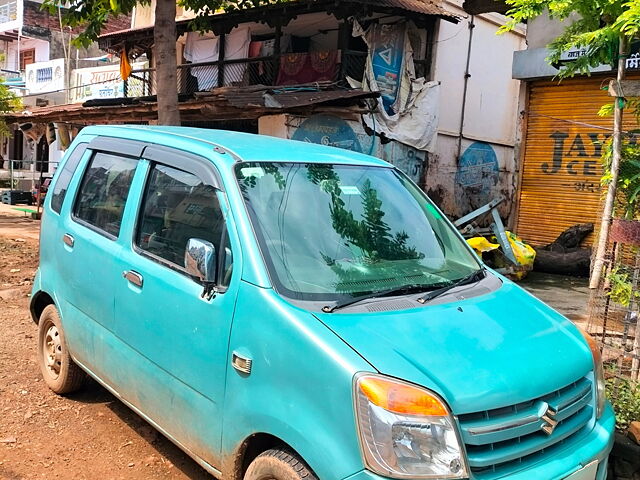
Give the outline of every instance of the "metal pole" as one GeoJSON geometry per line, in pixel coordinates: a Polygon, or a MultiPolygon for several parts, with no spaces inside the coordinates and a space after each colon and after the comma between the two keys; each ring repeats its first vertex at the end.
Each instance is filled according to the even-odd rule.
{"type": "MultiPolygon", "coordinates": [[[[623,113],[623,97],[615,97],[615,104],[613,142],[613,148],[611,166],[611,181],[608,187],[603,212],[594,264],[590,281],[590,289],[597,289],[601,279],[605,261],[606,251],[617,188],[617,184],[622,153],[623,113]]],[[[626,71],[626,61],[628,53],[628,38],[621,36],[619,42],[619,53],[617,75],[617,81],[620,82],[625,79],[626,71]]]]}
{"type": "Polygon", "coordinates": [[[471,76],[470,69],[470,65],[473,42],[473,38],[475,26],[475,16],[472,15],[468,26],[469,34],[466,63],[464,78],[464,82],[459,131],[456,161],[458,162],[460,159],[462,151],[462,143],[464,135],[464,128],[469,81],[471,76]]]}

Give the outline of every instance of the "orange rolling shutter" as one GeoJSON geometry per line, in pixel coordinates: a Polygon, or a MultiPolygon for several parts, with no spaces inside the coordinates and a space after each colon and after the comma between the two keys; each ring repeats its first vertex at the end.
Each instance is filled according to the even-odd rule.
{"type": "MultiPolygon", "coordinates": [[[[551,243],[565,229],[579,223],[598,223],[600,203],[602,192],[600,181],[602,173],[601,159],[603,142],[611,135],[613,117],[599,117],[597,114],[602,105],[613,102],[613,98],[600,86],[607,85],[611,76],[595,76],[588,78],[571,79],[561,82],[530,82],[529,87],[529,98],[527,127],[522,170],[517,226],[516,231],[525,240],[535,245],[551,243]]],[[[627,115],[625,120],[626,128],[639,128],[633,116],[627,115]]],[[[587,239],[587,243],[593,243],[593,235],[587,239]]]]}

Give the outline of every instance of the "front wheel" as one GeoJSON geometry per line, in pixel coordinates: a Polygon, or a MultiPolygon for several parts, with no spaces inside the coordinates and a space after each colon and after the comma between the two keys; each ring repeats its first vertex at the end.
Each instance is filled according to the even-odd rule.
{"type": "Polygon", "coordinates": [[[38,361],[44,379],[49,388],[58,394],[64,394],[76,391],[83,385],[86,375],[72,360],[68,351],[62,326],[58,312],[54,305],[49,305],[43,311],[40,317],[38,327],[38,361]]]}
{"type": "Polygon", "coordinates": [[[244,480],[318,480],[316,476],[300,457],[288,450],[275,448],[265,451],[254,459],[249,466],[244,476],[244,480]]]}

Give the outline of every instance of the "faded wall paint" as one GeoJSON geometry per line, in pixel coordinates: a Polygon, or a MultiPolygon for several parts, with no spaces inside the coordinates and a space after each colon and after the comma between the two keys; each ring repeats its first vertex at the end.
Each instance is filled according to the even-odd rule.
{"type": "Polygon", "coordinates": [[[424,178],[424,188],[431,198],[454,220],[500,196],[505,197],[506,201],[500,208],[501,216],[505,219],[511,219],[515,211],[515,193],[517,181],[513,148],[470,140],[463,140],[461,161],[456,160],[458,145],[456,138],[444,136],[438,139],[438,153],[429,159],[424,178]]]}
{"type": "Polygon", "coordinates": [[[503,218],[510,218],[515,205],[513,201],[516,182],[513,148],[472,141],[464,140],[460,165],[456,162],[457,139],[443,136],[437,148],[445,155],[431,155],[395,141],[382,144],[379,139],[368,135],[357,116],[345,118],[325,114],[308,117],[289,115],[278,115],[261,117],[258,133],[338,147],[373,155],[395,165],[422,187],[450,218],[457,218],[487,203],[502,194],[508,201],[500,208],[503,218]]]}
{"type": "Polygon", "coordinates": [[[504,220],[511,221],[515,206],[515,188],[518,171],[516,159],[521,126],[521,111],[525,92],[520,82],[511,78],[513,52],[526,48],[524,28],[501,36],[496,35],[499,26],[505,22],[505,17],[498,14],[487,14],[471,17],[459,8],[460,1],[448,2],[448,8],[462,17],[459,24],[440,22],[436,40],[437,44],[434,62],[433,79],[441,82],[441,107],[436,152],[430,160],[423,182],[426,190],[451,218],[457,218],[501,195],[507,200],[500,210],[504,220]],[[466,101],[464,95],[467,58],[469,60],[466,101]],[[470,51],[468,41],[473,34],[470,51]]]}
{"type": "Polygon", "coordinates": [[[259,133],[285,138],[337,147],[372,155],[394,164],[417,183],[421,183],[428,160],[428,153],[420,151],[398,142],[394,141],[382,144],[379,138],[368,135],[360,122],[359,117],[343,118],[333,115],[319,114],[308,117],[289,115],[278,115],[262,117],[259,122],[259,133]]]}

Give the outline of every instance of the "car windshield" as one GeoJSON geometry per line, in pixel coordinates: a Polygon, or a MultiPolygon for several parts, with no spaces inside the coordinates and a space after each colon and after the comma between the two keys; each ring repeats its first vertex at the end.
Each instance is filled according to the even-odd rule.
{"type": "Polygon", "coordinates": [[[468,276],[480,268],[479,262],[454,229],[419,188],[392,168],[326,164],[244,162],[236,165],[236,175],[274,286],[281,294],[297,300],[340,301],[357,296],[404,287],[427,290],[440,287],[468,276]]]}

